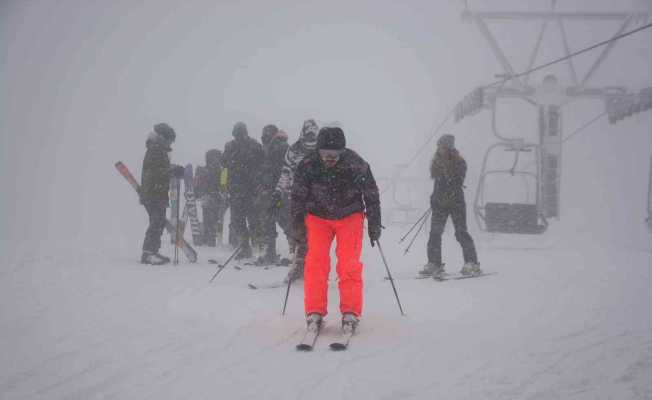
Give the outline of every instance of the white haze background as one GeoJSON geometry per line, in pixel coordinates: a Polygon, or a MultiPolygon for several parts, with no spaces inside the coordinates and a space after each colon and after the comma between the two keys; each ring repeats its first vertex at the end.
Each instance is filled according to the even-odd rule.
{"type": "MultiPolygon", "coordinates": [[[[501,275],[441,290],[410,281],[400,282],[411,319],[399,319],[389,286],[376,282],[383,272],[375,249],[366,247],[368,315],[359,342],[342,361],[320,353],[321,367],[291,352],[301,324],[301,298],[296,289],[289,317],[276,319],[281,293],[251,294],[243,284],[265,276],[260,272],[223,276],[222,291],[203,285],[214,269],[206,265],[158,273],[137,264],[147,216],[112,164],[121,159],[139,177],[146,136],[154,123],[166,121],[178,131],[172,162],[200,164],[207,148],[223,148],[235,121],[243,120],[257,139],[264,124],[276,123],[295,141],[304,118],[341,122],[350,146],[370,162],[380,184],[419,151],[451,107],[475,86],[494,81],[500,67],[476,27],[460,20],[463,3],[456,1],[273,1],[140,1],[5,1],[0,4],[0,174],[1,314],[0,398],[203,398],[225,393],[237,398],[355,398],[480,398],[586,398],[651,398],[652,336],[649,293],[651,237],[644,224],[652,138],[652,114],[643,112],[611,126],[604,118],[564,145],[561,219],[542,237],[482,236],[468,215],[483,267],[501,275]],[[529,354],[512,359],[501,353],[515,350],[504,343],[526,341],[526,332],[545,332],[552,324],[574,321],[594,308],[613,316],[594,323],[598,333],[627,331],[635,337],[599,362],[595,352],[577,365],[563,365],[577,349],[600,340],[586,339],[579,327],[577,343],[543,343],[529,354]],[[602,393],[603,365],[616,354],[626,354],[635,374],[602,393]],[[195,342],[189,357],[165,350],[147,352],[149,334],[154,342],[195,342]],[[485,332],[497,354],[466,345],[475,329],[485,332]],[[223,340],[222,332],[232,345],[204,355],[202,345],[223,340]],[[211,373],[212,363],[240,371],[238,378],[211,373]],[[567,369],[589,371],[575,382],[562,382],[567,369]],[[271,341],[279,347],[256,358],[248,354],[271,341]],[[383,343],[396,347],[406,333],[415,348],[383,349],[383,343]],[[547,247],[545,252],[503,251],[502,247],[547,247]],[[557,380],[534,380],[557,367],[561,371],[557,380]],[[484,380],[469,388],[462,383],[485,370],[484,380]],[[566,297],[577,305],[577,314],[564,315],[566,297]],[[413,391],[394,381],[425,383],[413,391]],[[272,339],[246,331],[270,328],[272,339]],[[225,302],[234,304],[230,311],[209,309],[225,302]],[[262,326],[239,314],[248,313],[265,321],[262,326]],[[372,353],[398,369],[381,365],[372,353]],[[169,293],[186,293],[182,302],[169,293]],[[110,317],[123,321],[108,327],[110,317]],[[336,374],[339,367],[353,375],[336,374]],[[110,356],[122,353],[121,363],[110,356]]],[[[637,91],[652,84],[652,33],[648,30],[620,41],[593,80],[594,85],[622,85],[637,91]]],[[[469,165],[467,203],[472,202],[484,152],[493,142],[488,111],[447,127],[469,165]]],[[[513,22],[490,26],[518,71],[524,70],[539,28],[533,24],[513,22]]],[[[396,275],[409,276],[425,261],[425,237],[421,237],[407,257],[395,243],[407,227],[388,225],[383,243],[396,275]]],[[[499,128],[509,136],[536,137],[536,115],[532,108],[515,101],[500,106],[499,128]]],[[[425,210],[430,189],[427,166],[435,145],[431,141],[404,176],[420,181],[398,193],[425,210]]],[[[610,37],[618,24],[583,22],[567,24],[572,51],[610,37]]],[[[558,1],[558,11],[652,11],[649,1],[558,1]]],[[[599,101],[580,101],[564,108],[564,131],[568,134],[604,109],[599,101]]],[[[469,1],[470,8],[482,10],[546,10],[548,1],[469,1]]],[[[536,64],[563,55],[558,35],[552,29],[536,64]]],[[[458,268],[459,251],[449,230],[443,247],[451,268],[458,268]]],[[[533,75],[534,82],[551,72],[568,83],[565,64],[533,75]]],[[[574,60],[581,74],[598,55],[596,51],[574,60]]],[[[393,205],[390,191],[382,197],[385,212],[393,205]]],[[[200,251],[200,259],[225,255],[200,251]]]]}

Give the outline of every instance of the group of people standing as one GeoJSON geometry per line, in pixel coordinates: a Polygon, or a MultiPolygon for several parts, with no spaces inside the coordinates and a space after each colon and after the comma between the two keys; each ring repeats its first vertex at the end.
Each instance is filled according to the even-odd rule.
{"type": "MultiPolygon", "coordinates": [[[[223,220],[227,205],[231,208],[229,243],[237,252],[236,259],[252,258],[255,244],[263,250],[255,263],[261,265],[276,263],[280,260],[276,250],[277,223],[287,237],[292,260],[286,282],[304,277],[304,309],[309,322],[320,324],[327,311],[328,276],[331,268],[330,251],[333,240],[338,240],[336,246],[338,283],[343,326],[354,329],[362,312],[362,264],[360,260],[365,219],[369,239],[372,246],[380,239],[382,229],[379,191],[369,164],[353,150],[347,148],[345,135],[341,128],[328,126],[320,129],[314,119],[306,119],[303,124],[298,140],[289,146],[287,134],[274,125],[267,125],[263,128],[260,142],[249,136],[246,124],[239,121],[232,129],[233,139],[226,144],[223,152],[213,148],[206,153],[206,166],[197,169],[196,193],[202,200],[204,218],[205,244],[214,246],[222,240],[223,220]]],[[[437,279],[445,274],[441,256],[441,238],[448,215],[452,217],[457,239],[462,247],[465,264],[461,274],[481,274],[474,243],[466,227],[466,207],[463,191],[467,165],[456,149],[453,135],[443,135],[440,139],[430,170],[434,185],[431,201],[431,229],[427,252],[428,262],[419,274],[437,279]]],[[[170,177],[183,177],[183,168],[170,164],[169,153],[177,134],[168,124],[160,123],[148,136],[142,174],[141,201],[151,220],[145,236],[141,263],[162,265],[170,261],[159,253],[162,232],[165,226],[170,177]]]]}

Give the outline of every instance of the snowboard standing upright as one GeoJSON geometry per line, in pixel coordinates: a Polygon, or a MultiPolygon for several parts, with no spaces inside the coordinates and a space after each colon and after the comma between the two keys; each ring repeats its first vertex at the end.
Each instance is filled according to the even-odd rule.
{"type": "MultiPolygon", "coordinates": [[[[134,189],[138,194],[140,191],[140,186],[135,178],[131,173],[127,167],[122,162],[118,162],[114,165],[118,171],[128,182],[134,189]]],[[[181,248],[183,252],[190,262],[197,262],[197,254],[195,250],[180,236],[177,246],[181,248]]],[[[176,237],[176,228],[168,218],[165,228],[172,237],[176,237]]]]}
{"type": "Polygon", "coordinates": [[[202,244],[201,224],[198,218],[197,205],[194,192],[193,179],[193,168],[192,164],[188,164],[185,166],[184,181],[184,194],[186,202],[186,205],[184,209],[184,215],[187,211],[187,218],[189,219],[191,228],[194,246],[198,246],[202,244]]]}

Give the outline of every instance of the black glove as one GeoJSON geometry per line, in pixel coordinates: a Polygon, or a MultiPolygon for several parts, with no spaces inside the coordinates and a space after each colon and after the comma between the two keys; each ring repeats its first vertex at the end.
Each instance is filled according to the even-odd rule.
{"type": "Polygon", "coordinates": [[[179,179],[183,178],[185,174],[185,170],[183,166],[173,164],[173,165],[170,166],[170,176],[174,178],[179,178],[179,179]]]}
{"type": "Polygon", "coordinates": [[[375,242],[378,241],[381,235],[382,225],[377,225],[373,224],[375,225],[369,225],[368,228],[368,233],[371,244],[373,248],[375,246],[375,242]]]}

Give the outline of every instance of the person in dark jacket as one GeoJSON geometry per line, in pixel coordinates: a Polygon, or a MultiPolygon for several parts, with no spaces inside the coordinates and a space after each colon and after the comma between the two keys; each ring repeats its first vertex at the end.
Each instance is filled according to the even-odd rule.
{"type": "Polygon", "coordinates": [[[279,262],[279,257],[276,251],[276,242],[277,234],[276,223],[280,224],[284,232],[288,232],[287,219],[282,219],[278,204],[274,199],[274,192],[284,164],[285,155],[289,146],[287,142],[287,134],[272,124],[264,126],[261,139],[265,156],[262,162],[256,201],[257,214],[259,218],[258,226],[261,239],[266,252],[256,261],[256,265],[267,265],[279,262]]]}
{"type": "Polygon", "coordinates": [[[455,147],[454,135],[445,134],[438,140],[436,153],[431,163],[430,172],[431,177],[434,181],[433,191],[430,201],[432,210],[430,235],[427,246],[427,252],[428,262],[418,274],[425,276],[432,276],[435,280],[443,277],[445,273],[442,261],[441,248],[442,236],[447,219],[451,217],[455,230],[455,237],[461,246],[465,263],[460,272],[464,275],[472,275],[481,273],[473,240],[468,232],[466,218],[466,205],[464,195],[464,182],[467,168],[466,163],[455,147]]]}
{"type": "Polygon", "coordinates": [[[368,220],[368,233],[372,246],[381,236],[381,212],[378,188],[368,163],[352,150],[346,148],[346,139],[340,127],[324,127],[319,132],[316,151],[308,154],[299,164],[295,172],[291,198],[291,211],[294,236],[307,238],[307,251],[304,270],[304,306],[307,320],[320,322],[327,313],[328,278],[330,269],[330,249],[334,238],[338,239],[336,248],[338,283],[340,295],[340,309],[343,329],[355,330],[362,311],[362,264],[360,260],[362,248],[364,218],[368,220]]]}
{"type": "Polygon", "coordinates": [[[167,263],[171,260],[160,254],[161,236],[166,224],[166,211],[169,201],[168,195],[170,176],[183,177],[183,167],[170,164],[170,160],[168,154],[171,150],[171,145],[176,137],[175,131],[168,125],[164,123],[154,125],[154,130],[148,136],[146,143],[146,151],[143,162],[140,193],[140,200],[147,210],[149,217],[149,225],[146,232],[142,250],[141,263],[146,264],[159,265],[167,263]]]}
{"type": "Polygon", "coordinates": [[[203,218],[203,243],[210,247],[215,247],[223,244],[223,227],[224,215],[228,206],[227,196],[222,165],[222,151],[215,149],[211,149],[205,153],[206,166],[197,168],[195,183],[195,191],[202,204],[203,218]]]}
{"type": "Polygon", "coordinates": [[[250,241],[250,233],[255,230],[256,219],[253,201],[255,197],[260,165],[264,155],[261,144],[254,139],[249,137],[246,125],[242,122],[237,122],[234,126],[232,133],[234,139],[227,143],[223,155],[223,164],[228,168],[229,178],[229,190],[231,209],[231,222],[240,250],[235,259],[252,258],[252,249],[250,241]]]}
{"type": "MultiPolygon", "coordinates": [[[[291,218],[290,213],[291,204],[290,195],[296,169],[303,158],[311,152],[315,151],[317,142],[317,136],[319,132],[319,127],[314,119],[310,118],[304,121],[299,135],[299,139],[290,146],[287,150],[284,159],[284,163],[272,200],[274,204],[280,205],[278,219],[281,226],[289,226],[291,218]]],[[[306,251],[305,238],[296,238],[292,235],[288,233],[291,227],[284,231],[288,237],[289,248],[292,260],[291,267],[285,279],[286,281],[299,279],[303,277],[304,263],[306,251]]]]}

